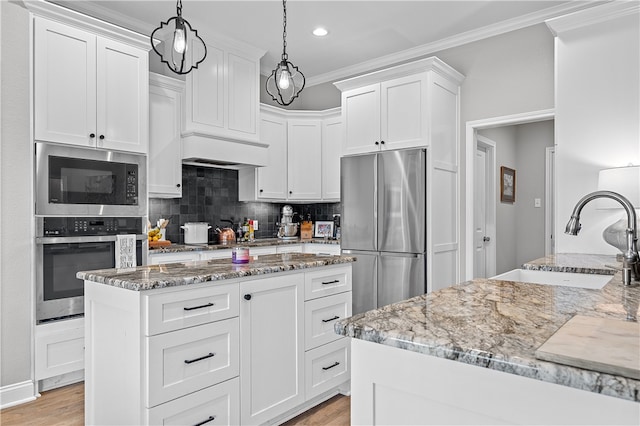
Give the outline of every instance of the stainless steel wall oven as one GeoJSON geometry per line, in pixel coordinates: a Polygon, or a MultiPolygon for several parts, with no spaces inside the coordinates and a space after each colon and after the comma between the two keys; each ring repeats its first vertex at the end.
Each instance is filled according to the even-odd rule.
{"type": "Polygon", "coordinates": [[[145,264],[148,247],[147,237],[143,230],[143,217],[36,217],[36,319],[38,323],[80,315],[84,313],[84,282],[76,278],[76,271],[115,268],[115,250],[116,234],[136,234],[136,260],[138,265],[145,264]]]}

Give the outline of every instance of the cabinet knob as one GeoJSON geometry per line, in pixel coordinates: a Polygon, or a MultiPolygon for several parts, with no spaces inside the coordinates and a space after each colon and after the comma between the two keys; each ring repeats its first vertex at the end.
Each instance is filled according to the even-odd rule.
{"type": "Polygon", "coordinates": [[[381,140],[380,142],[383,146],[385,143],[385,141],[381,140]]]}
{"type": "Polygon", "coordinates": [[[259,192],[262,193],[263,193],[263,189],[260,189],[259,192]]]}
{"type": "Polygon", "coordinates": [[[377,141],[375,141],[375,145],[379,145],[379,142],[377,141]]]}
{"type": "Polygon", "coordinates": [[[101,140],[102,140],[106,137],[104,135],[100,135],[99,138],[101,140]]]}
{"type": "Polygon", "coordinates": [[[95,134],[93,133],[92,132],[89,136],[91,137],[89,138],[95,138],[95,134]]]}
{"type": "Polygon", "coordinates": [[[175,185],[177,186],[175,187],[180,188],[181,186],[181,184],[179,183],[175,185]]]}
{"type": "Polygon", "coordinates": [[[294,192],[290,191],[289,190],[289,194],[292,194],[294,192]]]}
{"type": "Polygon", "coordinates": [[[251,300],[252,297],[251,294],[245,294],[244,297],[245,300],[251,300]]]}

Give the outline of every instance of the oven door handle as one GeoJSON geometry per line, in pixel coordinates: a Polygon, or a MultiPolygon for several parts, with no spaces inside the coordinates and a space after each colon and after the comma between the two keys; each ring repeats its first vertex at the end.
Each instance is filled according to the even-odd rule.
{"type": "MultiPolygon", "coordinates": [[[[41,245],[48,244],[80,243],[88,243],[111,242],[116,242],[116,235],[103,235],[101,236],[88,236],[66,237],[36,237],[36,243],[41,245]]],[[[145,240],[148,238],[146,234],[136,234],[136,241],[145,240]]]]}

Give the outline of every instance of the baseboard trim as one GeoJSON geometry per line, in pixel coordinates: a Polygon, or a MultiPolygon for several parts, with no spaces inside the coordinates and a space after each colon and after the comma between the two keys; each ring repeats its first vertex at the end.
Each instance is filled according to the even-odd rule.
{"type": "Polygon", "coordinates": [[[39,396],[36,391],[35,386],[35,382],[31,380],[22,382],[6,386],[0,388],[0,409],[3,409],[29,402],[34,400],[39,396]]]}

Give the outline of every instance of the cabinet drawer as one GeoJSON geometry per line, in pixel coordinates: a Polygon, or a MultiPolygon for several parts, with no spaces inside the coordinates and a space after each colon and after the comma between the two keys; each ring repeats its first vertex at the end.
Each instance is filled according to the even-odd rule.
{"type": "Polygon", "coordinates": [[[148,264],[153,265],[172,263],[185,262],[198,260],[199,256],[198,252],[184,252],[180,253],[156,253],[148,255],[148,264]]]}
{"type": "Polygon", "coordinates": [[[148,408],[229,379],[239,374],[239,318],[231,319],[189,328],[147,338],[148,370],[149,385],[147,399],[148,408]]]}
{"type": "Polygon", "coordinates": [[[308,244],[304,244],[304,253],[311,253],[321,255],[341,255],[341,249],[340,245],[332,244],[306,243],[308,244]]]}
{"type": "Polygon", "coordinates": [[[351,277],[351,267],[350,266],[342,266],[335,268],[322,268],[316,271],[305,273],[305,300],[308,300],[352,290],[351,289],[352,284],[351,277]]]}
{"type": "Polygon", "coordinates": [[[35,326],[35,380],[40,380],[84,369],[84,318],[55,322],[35,326]]]}
{"type": "Polygon", "coordinates": [[[350,339],[344,338],[338,340],[311,350],[305,353],[305,393],[306,401],[337,386],[350,379],[350,339]]]}
{"type": "Polygon", "coordinates": [[[155,425],[194,425],[198,424],[210,426],[215,425],[239,425],[239,379],[235,378],[171,401],[148,410],[148,424],[155,425]]]}
{"type": "Polygon", "coordinates": [[[352,292],[346,292],[338,294],[312,300],[305,302],[305,351],[321,345],[331,342],[341,337],[334,332],[334,327],[335,321],[351,316],[351,301],[352,292]]]}
{"type": "Polygon", "coordinates": [[[200,260],[205,260],[220,259],[231,258],[231,253],[232,253],[231,249],[216,249],[218,250],[202,251],[200,254],[200,260]]]}
{"type": "Polygon", "coordinates": [[[238,283],[232,284],[214,285],[186,290],[168,292],[146,296],[144,301],[147,311],[145,333],[149,336],[229,318],[237,316],[239,308],[238,294],[238,283]]]}
{"type": "Polygon", "coordinates": [[[303,249],[301,245],[297,244],[292,244],[290,245],[286,245],[278,246],[276,247],[277,253],[302,253],[303,249]]]}

